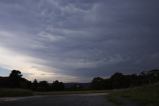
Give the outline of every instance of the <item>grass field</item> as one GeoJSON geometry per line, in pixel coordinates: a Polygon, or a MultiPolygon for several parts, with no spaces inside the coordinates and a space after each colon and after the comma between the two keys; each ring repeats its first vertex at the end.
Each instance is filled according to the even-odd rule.
{"type": "Polygon", "coordinates": [[[111,92],[109,96],[108,94],[108,97],[109,101],[110,101],[118,105],[121,105],[122,103],[121,98],[123,98],[134,101],[135,103],[135,101],[141,104],[143,104],[143,106],[159,106],[159,84],[155,84],[151,85],[146,85],[141,87],[131,88],[123,90],[112,91],[112,94],[111,92]]]}
{"type": "Polygon", "coordinates": [[[2,89],[0,89],[0,97],[14,97],[27,96],[32,96],[33,94],[33,92],[29,90],[21,89],[11,89],[5,88],[7,89],[4,88],[2,89]]]}

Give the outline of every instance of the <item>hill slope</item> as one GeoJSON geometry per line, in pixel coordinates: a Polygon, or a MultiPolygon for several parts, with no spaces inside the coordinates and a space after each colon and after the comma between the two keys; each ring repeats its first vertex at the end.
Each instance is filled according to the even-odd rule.
{"type": "Polygon", "coordinates": [[[159,106],[159,83],[156,84],[148,85],[146,85],[141,87],[131,88],[124,90],[114,91],[108,96],[109,100],[110,100],[115,103],[118,104],[123,104],[120,102],[123,102],[118,99],[123,98],[131,100],[136,101],[144,105],[145,106],[159,106]]]}

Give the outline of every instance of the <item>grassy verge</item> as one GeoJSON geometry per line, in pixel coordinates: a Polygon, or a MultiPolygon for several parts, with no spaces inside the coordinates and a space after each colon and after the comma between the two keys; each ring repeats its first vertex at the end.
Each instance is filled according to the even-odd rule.
{"type": "Polygon", "coordinates": [[[4,89],[0,89],[0,97],[14,97],[27,96],[32,96],[33,94],[33,92],[28,90],[22,89],[7,89],[9,88],[6,89],[2,88],[4,89]]]}
{"type": "Polygon", "coordinates": [[[114,95],[110,94],[112,95],[108,95],[107,98],[108,101],[117,105],[119,105],[119,106],[124,104],[119,98],[118,96],[114,95]]]}
{"type": "Polygon", "coordinates": [[[137,101],[139,103],[143,104],[145,106],[159,106],[159,84],[152,84],[154,85],[149,85],[140,87],[125,89],[127,90],[112,91],[112,94],[111,92],[109,96],[108,94],[108,100],[109,100],[114,103],[116,104],[120,104],[123,102],[118,99],[121,98],[125,98],[130,100],[137,101]]]}

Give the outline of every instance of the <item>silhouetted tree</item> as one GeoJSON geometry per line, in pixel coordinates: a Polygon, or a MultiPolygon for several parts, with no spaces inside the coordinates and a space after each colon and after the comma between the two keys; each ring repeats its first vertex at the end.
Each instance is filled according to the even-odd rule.
{"type": "Polygon", "coordinates": [[[147,75],[149,79],[149,83],[154,83],[159,81],[159,70],[158,69],[154,69],[154,70],[149,71],[147,75]]]}
{"type": "Polygon", "coordinates": [[[104,89],[104,84],[105,86],[104,82],[105,83],[103,78],[97,77],[93,79],[91,83],[92,88],[95,89],[99,89],[97,90],[104,89]]]}
{"type": "Polygon", "coordinates": [[[21,72],[18,70],[12,70],[11,74],[9,76],[9,85],[12,87],[20,87],[20,83],[22,76],[21,72]]]}
{"type": "Polygon", "coordinates": [[[124,79],[124,75],[121,73],[116,73],[112,75],[110,79],[112,83],[112,88],[124,88],[122,87],[124,82],[123,83],[124,79]]]}
{"type": "Polygon", "coordinates": [[[52,85],[52,89],[57,91],[64,90],[64,86],[63,82],[60,82],[57,80],[53,82],[52,85]]]}
{"type": "Polygon", "coordinates": [[[105,79],[104,82],[104,89],[112,89],[112,83],[110,79],[105,79]]]}
{"type": "Polygon", "coordinates": [[[141,72],[139,76],[141,81],[142,81],[142,85],[143,84],[155,83],[155,82],[159,81],[159,70],[155,69],[156,70],[146,71],[141,72]]]}
{"type": "Polygon", "coordinates": [[[130,75],[128,75],[126,76],[128,81],[129,81],[130,85],[129,83],[129,87],[138,86],[142,83],[139,82],[139,78],[138,75],[134,74],[130,75]]]}
{"type": "Polygon", "coordinates": [[[35,78],[32,84],[32,89],[34,90],[38,90],[38,82],[35,78]]]}
{"type": "Polygon", "coordinates": [[[40,81],[38,85],[38,90],[43,91],[48,91],[49,89],[49,85],[47,81],[40,81]]]}
{"type": "Polygon", "coordinates": [[[22,78],[22,76],[23,76],[19,70],[12,70],[12,71],[9,76],[9,78],[18,79],[22,78]]]}

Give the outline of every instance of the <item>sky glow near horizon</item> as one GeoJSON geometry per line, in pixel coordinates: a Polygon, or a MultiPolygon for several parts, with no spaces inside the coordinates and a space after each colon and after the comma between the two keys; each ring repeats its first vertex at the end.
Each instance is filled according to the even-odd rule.
{"type": "Polygon", "coordinates": [[[19,70],[23,73],[25,77],[31,80],[35,79],[42,80],[46,80],[50,82],[57,79],[66,82],[89,82],[94,77],[100,76],[103,77],[108,77],[115,72],[132,73],[137,73],[144,70],[159,68],[159,29],[159,6],[158,8],[159,1],[155,0],[106,0],[0,0],[0,77],[9,74],[10,70],[15,69],[19,70]]]}

